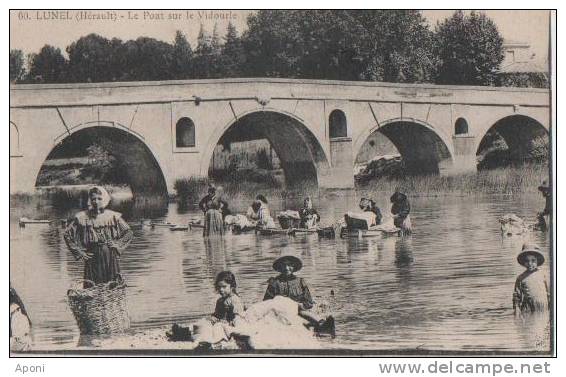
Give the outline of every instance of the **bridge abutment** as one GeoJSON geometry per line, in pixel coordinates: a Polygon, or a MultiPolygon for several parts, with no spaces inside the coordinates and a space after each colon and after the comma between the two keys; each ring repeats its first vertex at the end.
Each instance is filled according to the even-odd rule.
{"type": "Polygon", "coordinates": [[[454,135],[452,139],[454,152],[452,159],[448,159],[439,163],[440,175],[456,175],[471,172],[475,172],[477,169],[477,163],[475,147],[476,143],[476,137],[473,135],[454,135]]]}
{"type": "Polygon", "coordinates": [[[353,159],[352,139],[349,137],[341,137],[339,138],[331,139],[330,144],[331,166],[324,174],[319,174],[319,187],[322,188],[338,189],[353,188],[354,184],[353,159]]]}

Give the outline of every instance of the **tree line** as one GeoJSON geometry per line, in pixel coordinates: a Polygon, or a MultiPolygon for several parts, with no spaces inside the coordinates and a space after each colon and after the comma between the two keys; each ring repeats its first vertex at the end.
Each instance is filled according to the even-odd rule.
{"type": "Polygon", "coordinates": [[[116,38],[108,39],[96,34],[85,35],[66,47],[67,58],[58,47],[46,45],[37,53],[26,56],[19,50],[10,50],[10,81],[18,83],[63,83],[254,77],[273,77],[319,79],[474,85],[497,85],[497,73],[503,58],[503,39],[494,22],[483,13],[457,11],[450,17],[431,28],[422,14],[412,10],[262,10],[250,15],[247,20],[247,30],[240,36],[232,23],[228,25],[226,34],[221,36],[216,24],[212,33],[206,32],[202,26],[194,49],[181,31],[177,31],[173,43],[169,43],[146,37],[125,41],[116,38]]]}

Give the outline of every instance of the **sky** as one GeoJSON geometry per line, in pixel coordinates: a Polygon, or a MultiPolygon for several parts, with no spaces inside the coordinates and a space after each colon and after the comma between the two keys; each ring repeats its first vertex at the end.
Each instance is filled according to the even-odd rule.
{"type": "MultiPolygon", "coordinates": [[[[224,35],[229,21],[235,25],[240,34],[246,27],[246,17],[253,11],[160,11],[125,11],[89,11],[88,16],[114,17],[110,19],[82,19],[84,12],[73,10],[61,15],[70,19],[49,19],[49,13],[33,11],[10,11],[10,49],[22,49],[25,53],[38,52],[46,43],[60,48],[63,52],[68,45],[82,36],[92,33],[96,33],[108,38],[116,37],[125,40],[146,36],[169,42],[173,41],[176,30],[182,30],[194,49],[201,23],[210,33],[217,22],[220,35],[224,35]]],[[[538,63],[543,63],[547,61],[549,41],[549,12],[537,10],[484,10],[486,14],[493,19],[504,39],[529,43],[538,63]]],[[[424,10],[423,14],[432,26],[452,14],[453,10],[424,10]]]]}

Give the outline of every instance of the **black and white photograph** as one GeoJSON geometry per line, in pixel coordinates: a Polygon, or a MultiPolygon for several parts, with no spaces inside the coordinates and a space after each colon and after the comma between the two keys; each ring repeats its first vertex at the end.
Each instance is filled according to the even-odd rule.
{"type": "Polygon", "coordinates": [[[9,357],[66,356],[330,356],[493,356],[550,357],[556,354],[556,294],[554,137],[555,10],[275,9],[249,10],[57,10],[9,10],[9,228],[9,357]]]}

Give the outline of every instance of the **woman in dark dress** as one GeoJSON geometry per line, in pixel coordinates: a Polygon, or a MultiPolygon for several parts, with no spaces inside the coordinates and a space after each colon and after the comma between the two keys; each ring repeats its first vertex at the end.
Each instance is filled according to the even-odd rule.
{"type": "Polygon", "coordinates": [[[392,204],[391,213],[393,216],[395,226],[401,229],[401,232],[406,235],[411,233],[411,223],[409,215],[410,211],[410,204],[406,195],[398,190],[396,190],[394,194],[391,196],[390,200],[392,204]]]}
{"type": "Polygon", "coordinates": [[[111,197],[103,187],[95,186],[89,190],[88,195],[89,209],[76,214],[74,218],[67,227],[64,236],[67,246],[76,259],[85,261],[84,278],[98,284],[105,283],[116,279],[120,273],[119,257],[122,252],[132,240],[133,234],[129,226],[122,218],[120,213],[106,209],[111,197]]]}
{"type": "Polygon", "coordinates": [[[264,297],[264,301],[279,296],[288,297],[299,304],[299,315],[304,318],[319,331],[325,331],[334,334],[335,330],[334,325],[334,318],[329,315],[326,319],[322,318],[312,311],[314,304],[307,282],[302,278],[295,276],[294,273],[302,268],[302,263],[299,258],[292,256],[284,256],[277,259],[273,264],[273,269],[281,273],[277,277],[269,278],[268,285],[264,297]]]}
{"type": "Polygon", "coordinates": [[[222,187],[216,188],[211,196],[211,190],[209,190],[208,200],[204,203],[203,208],[206,209],[203,234],[206,237],[214,235],[224,235],[224,222],[223,209],[227,211],[227,203],[222,199],[223,191],[222,187]]]}
{"type": "Polygon", "coordinates": [[[312,201],[310,197],[306,197],[304,201],[304,207],[299,210],[300,222],[300,228],[313,228],[320,220],[320,216],[317,211],[313,208],[312,201]]]}

